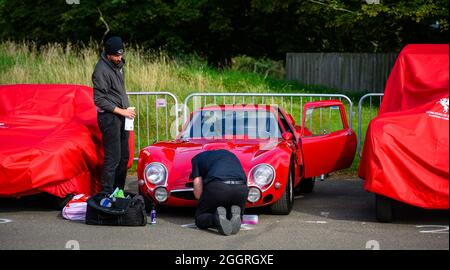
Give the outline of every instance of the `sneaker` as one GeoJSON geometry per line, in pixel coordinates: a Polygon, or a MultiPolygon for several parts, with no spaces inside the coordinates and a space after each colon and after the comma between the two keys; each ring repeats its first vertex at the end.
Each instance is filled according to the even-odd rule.
{"type": "Polygon", "coordinates": [[[239,232],[241,225],[241,210],[239,206],[235,205],[234,204],[231,208],[231,212],[232,216],[230,221],[232,226],[232,229],[231,234],[235,234],[238,232],[239,232]]]}
{"type": "Polygon", "coordinates": [[[216,222],[218,230],[221,234],[229,236],[232,232],[232,225],[230,221],[226,218],[226,209],[223,207],[218,207],[215,214],[216,222]]]}

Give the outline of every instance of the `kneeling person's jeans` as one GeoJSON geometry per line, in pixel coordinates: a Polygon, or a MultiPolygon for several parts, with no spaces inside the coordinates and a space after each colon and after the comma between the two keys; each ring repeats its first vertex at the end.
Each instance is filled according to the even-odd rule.
{"type": "Polygon", "coordinates": [[[124,189],[127,171],[127,167],[129,158],[129,148],[128,144],[129,132],[124,129],[125,117],[107,112],[102,113],[98,113],[98,124],[102,134],[103,139],[104,157],[104,166],[101,177],[102,185],[102,191],[110,193],[117,187],[124,189]]]}
{"type": "Polygon", "coordinates": [[[248,188],[246,184],[226,184],[220,181],[215,180],[205,185],[196,210],[195,217],[196,226],[201,229],[205,229],[218,226],[214,221],[214,217],[217,207],[222,206],[227,209],[227,214],[231,214],[231,206],[236,205],[241,208],[241,214],[243,214],[248,194],[248,188]]]}

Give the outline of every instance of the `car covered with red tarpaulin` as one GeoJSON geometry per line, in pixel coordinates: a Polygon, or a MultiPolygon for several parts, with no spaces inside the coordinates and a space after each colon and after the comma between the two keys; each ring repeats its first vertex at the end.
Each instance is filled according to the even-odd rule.
{"type": "Polygon", "coordinates": [[[397,201],[425,209],[449,209],[449,84],[449,44],[416,44],[406,46],[399,55],[388,79],[379,113],[370,123],[367,132],[358,173],[361,178],[365,180],[364,186],[365,190],[376,194],[376,216],[379,221],[388,222],[393,220],[393,202],[397,201]]]}
{"type": "MultiPolygon", "coordinates": [[[[61,84],[17,84],[15,85],[0,85],[0,197],[19,197],[41,193],[47,193],[62,198],[75,194],[82,193],[88,195],[100,191],[100,178],[103,161],[103,148],[101,134],[97,124],[97,112],[93,100],[93,89],[89,86],[61,84]]],[[[130,136],[130,146],[134,149],[132,136],[130,136]]]]}

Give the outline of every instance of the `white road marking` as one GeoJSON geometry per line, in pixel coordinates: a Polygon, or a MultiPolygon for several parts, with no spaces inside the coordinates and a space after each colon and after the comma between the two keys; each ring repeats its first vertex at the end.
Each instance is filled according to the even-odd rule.
{"type": "Polygon", "coordinates": [[[251,230],[255,228],[251,225],[247,224],[241,224],[240,230],[251,230]]]}
{"type": "Polygon", "coordinates": [[[306,223],[317,224],[326,224],[329,222],[325,221],[305,221],[306,223]]]}
{"type": "MultiPolygon", "coordinates": [[[[241,226],[240,230],[251,230],[255,228],[251,225],[245,224],[241,224],[241,226]]],[[[194,224],[196,223],[189,223],[191,224],[187,224],[181,225],[181,227],[186,228],[198,229],[198,227],[194,224]]]]}
{"type": "Polygon", "coordinates": [[[427,230],[422,230],[418,232],[422,233],[447,233],[448,235],[449,226],[441,225],[417,225],[416,228],[430,228],[427,230]]]}
{"type": "Polygon", "coordinates": [[[8,219],[0,218],[0,224],[3,224],[12,222],[12,220],[8,219]]]}
{"type": "Polygon", "coordinates": [[[66,249],[75,250],[80,250],[80,245],[78,241],[76,240],[70,240],[66,242],[65,247],[66,249]]]}
{"type": "Polygon", "coordinates": [[[380,243],[376,240],[369,240],[368,242],[367,240],[365,247],[366,249],[375,250],[380,250],[380,243]]]}
{"type": "Polygon", "coordinates": [[[191,224],[187,224],[181,225],[181,227],[186,228],[190,228],[197,229],[197,225],[196,227],[195,223],[189,223],[191,224]]]}

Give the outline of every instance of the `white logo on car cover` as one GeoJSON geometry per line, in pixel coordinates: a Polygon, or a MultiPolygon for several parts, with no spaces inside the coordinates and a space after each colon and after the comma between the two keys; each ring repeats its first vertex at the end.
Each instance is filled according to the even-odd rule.
{"type": "Polygon", "coordinates": [[[449,98],[442,98],[436,103],[438,103],[443,106],[443,112],[448,114],[449,110],[449,98]]]}
{"type": "Polygon", "coordinates": [[[436,102],[436,104],[440,104],[442,107],[442,111],[441,111],[438,109],[431,110],[426,112],[430,117],[446,120],[448,121],[449,119],[449,98],[441,98],[440,100],[436,102]]]}

